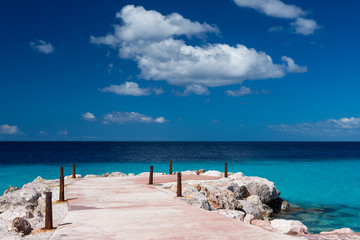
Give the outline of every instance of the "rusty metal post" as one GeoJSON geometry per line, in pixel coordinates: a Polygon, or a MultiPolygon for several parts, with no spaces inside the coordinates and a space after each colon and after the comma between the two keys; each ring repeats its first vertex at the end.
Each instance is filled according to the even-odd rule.
{"type": "Polygon", "coordinates": [[[228,166],[226,161],[225,164],[225,170],[224,177],[227,178],[228,176],[228,166]]]}
{"type": "Polygon", "coordinates": [[[153,183],[153,166],[150,166],[149,182],[150,185],[154,184],[153,183]]]}
{"type": "Polygon", "coordinates": [[[181,173],[177,173],[177,197],[182,197],[182,188],[181,177],[181,173]]]}
{"type": "Polygon", "coordinates": [[[60,177],[59,181],[60,179],[59,195],[59,201],[65,201],[64,192],[64,182],[63,167],[60,167],[60,177]]]}
{"type": "Polygon", "coordinates": [[[75,165],[75,163],[73,163],[72,166],[72,178],[76,178],[75,165]]]}
{"type": "Polygon", "coordinates": [[[172,172],[172,161],[170,161],[169,164],[169,173],[171,176],[172,172]]]}
{"type": "Polygon", "coordinates": [[[45,225],[44,229],[53,229],[53,225],[52,208],[52,192],[45,192],[46,198],[46,203],[45,220],[45,225]]]}

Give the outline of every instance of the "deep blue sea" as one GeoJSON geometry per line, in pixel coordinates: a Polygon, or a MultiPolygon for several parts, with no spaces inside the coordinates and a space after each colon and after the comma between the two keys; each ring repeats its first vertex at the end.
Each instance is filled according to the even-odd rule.
{"type": "Polygon", "coordinates": [[[228,162],[229,171],[236,172],[240,171],[249,176],[259,176],[272,180],[281,192],[281,197],[288,200],[293,207],[298,207],[302,209],[285,217],[300,220],[309,227],[310,232],[315,233],[345,227],[349,227],[355,231],[360,232],[360,142],[0,142],[0,190],[4,191],[10,185],[21,187],[25,183],[32,181],[38,176],[48,179],[58,178],[60,165],[64,167],[65,174],[70,176],[72,162],[76,163],[78,173],[83,175],[90,174],[98,174],[117,171],[135,174],[149,170],[149,166],[153,164],[155,172],[167,172],[169,159],[173,161],[173,171],[203,169],[224,171],[224,162],[228,162]]]}

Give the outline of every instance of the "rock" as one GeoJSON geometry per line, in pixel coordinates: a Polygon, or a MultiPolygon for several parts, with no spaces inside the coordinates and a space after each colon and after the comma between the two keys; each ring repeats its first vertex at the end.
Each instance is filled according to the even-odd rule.
{"type": "Polygon", "coordinates": [[[200,175],[205,173],[205,170],[203,169],[201,169],[197,171],[197,174],[200,175]]]}
{"type": "Polygon", "coordinates": [[[251,194],[247,191],[247,190],[246,186],[242,185],[243,186],[240,186],[236,183],[235,182],[231,182],[231,184],[226,188],[231,191],[235,194],[235,198],[239,200],[246,198],[251,194]]]}
{"type": "Polygon", "coordinates": [[[87,174],[89,175],[84,176],[84,179],[95,178],[99,178],[100,176],[92,174],[87,174]]]}
{"type": "Polygon", "coordinates": [[[261,203],[259,196],[255,195],[251,195],[253,196],[250,196],[245,200],[255,205],[256,206],[260,206],[262,205],[262,201],[261,203]]]}
{"type": "Polygon", "coordinates": [[[239,172],[238,172],[234,174],[230,177],[230,179],[235,180],[240,180],[245,177],[243,173],[239,172]]]}
{"type": "Polygon", "coordinates": [[[198,171],[182,171],[181,173],[184,175],[198,175],[197,172],[198,171]]]}
{"type": "Polygon", "coordinates": [[[106,177],[110,176],[110,173],[107,172],[107,173],[101,175],[101,177],[106,177]]]}
{"type": "Polygon", "coordinates": [[[210,191],[209,195],[208,196],[209,202],[214,209],[223,209],[236,210],[240,210],[242,206],[239,201],[235,199],[234,194],[230,191],[226,189],[215,189],[214,191],[210,191]]]}
{"type": "Polygon", "coordinates": [[[201,175],[208,176],[212,176],[221,178],[223,177],[223,173],[218,171],[210,170],[211,171],[207,171],[201,175]]]}
{"type": "Polygon", "coordinates": [[[320,232],[320,234],[343,234],[354,233],[354,231],[349,228],[340,228],[342,229],[338,229],[328,232],[320,232]]]}
{"type": "Polygon", "coordinates": [[[268,180],[263,178],[255,177],[249,177],[247,181],[246,186],[247,189],[251,195],[257,195],[259,196],[262,203],[266,203],[270,201],[279,197],[280,193],[276,188],[273,182],[271,182],[268,180]]]}
{"type": "Polygon", "coordinates": [[[273,213],[277,214],[278,213],[280,212],[282,208],[282,204],[284,200],[280,198],[275,198],[277,199],[274,199],[266,203],[269,207],[273,209],[273,213]]]}
{"type": "Polygon", "coordinates": [[[290,235],[301,235],[308,234],[308,230],[306,226],[302,223],[300,221],[290,220],[278,219],[276,219],[271,221],[271,225],[273,229],[277,232],[278,232],[290,235]]]}
{"type": "Polygon", "coordinates": [[[133,173],[129,173],[128,176],[132,176],[131,177],[136,175],[133,173]]]}
{"type": "Polygon", "coordinates": [[[251,214],[246,214],[244,218],[244,223],[246,223],[250,224],[253,219],[254,221],[255,217],[251,214]]]}
{"type": "Polygon", "coordinates": [[[38,182],[42,183],[46,180],[44,179],[40,176],[39,176],[32,182],[38,182]]]}
{"type": "Polygon", "coordinates": [[[22,198],[27,202],[33,203],[37,202],[37,201],[40,196],[40,194],[34,189],[29,189],[23,188],[22,191],[19,192],[19,196],[22,198]]]}
{"type": "Polygon", "coordinates": [[[287,201],[283,201],[281,204],[281,211],[284,211],[285,212],[289,210],[290,209],[290,205],[288,201],[286,200],[287,201]]]}
{"type": "Polygon", "coordinates": [[[262,206],[258,207],[258,208],[262,215],[264,219],[266,219],[270,217],[273,212],[273,209],[266,205],[267,204],[262,204],[262,206]]]}
{"type": "Polygon", "coordinates": [[[126,177],[127,175],[127,174],[120,172],[114,172],[110,174],[110,177],[126,177]]]}
{"type": "Polygon", "coordinates": [[[254,216],[254,218],[258,219],[262,219],[262,215],[257,206],[250,202],[243,200],[237,200],[241,203],[242,207],[242,210],[246,212],[246,214],[249,214],[254,216]]]}
{"type": "Polygon", "coordinates": [[[15,217],[12,224],[12,230],[17,232],[22,233],[25,235],[31,234],[30,233],[32,229],[30,224],[26,219],[18,217],[15,217]]]}
{"type": "Polygon", "coordinates": [[[7,194],[7,193],[15,191],[21,189],[18,187],[9,186],[9,188],[3,192],[5,193],[3,194],[7,194]]]}
{"type": "Polygon", "coordinates": [[[186,201],[187,202],[192,205],[195,206],[202,208],[209,211],[212,211],[212,208],[207,199],[204,195],[197,191],[194,191],[196,192],[192,192],[189,196],[188,194],[186,201]]]}
{"type": "Polygon", "coordinates": [[[223,210],[218,210],[217,212],[227,217],[228,218],[237,219],[237,220],[242,222],[244,221],[245,213],[246,212],[235,210],[225,210],[221,209],[223,210]]]}
{"type": "MultiPolygon", "coordinates": [[[[65,176],[64,179],[73,179],[72,175],[67,175],[69,176],[65,176]]],[[[81,178],[81,175],[80,174],[76,174],[75,177],[76,178],[81,178]]]]}
{"type": "Polygon", "coordinates": [[[34,216],[32,212],[31,211],[27,211],[26,213],[26,217],[27,219],[34,218],[34,216]]]}
{"type": "Polygon", "coordinates": [[[251,222],[252,225],[268,230],[271,230],[269,231],[273,230],[273,229],[269,220],[265,220],[253,219],[251,222]]]}

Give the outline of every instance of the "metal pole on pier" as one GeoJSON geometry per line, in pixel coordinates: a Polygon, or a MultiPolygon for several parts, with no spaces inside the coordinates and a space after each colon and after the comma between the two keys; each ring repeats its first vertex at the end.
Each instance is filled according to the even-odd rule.
{"type": "Polygon", "coordinates": [[[181,177],[181,173],[177,173],[177,197],[182,197],[182,188],[181,177]]]}
{"type": "Polygon", "coordinates": [[[153,183],[153,166],[150,166],[149,182],[149,185],[152,185],[153,183]]]}
{"type": "Polygon", "coordinates": [[[170,161],[169,164],[169,173],[171,176],[172,172],[172,161],[170,161]]]}
{"type": "Polygon", "coordinates": [[[60,167],[60,177],[59,181],[60,179],[59,195],[59,201],[65,201],[64,192],[64,182],[63,167],[60,167]]]}
{"type": "Polygon", "coordinates": [[[44,229],[53,229],[53,225],[52,210],[52,192],[45,192],[46,198],[46,202],[45,219],[45,225],[44,229]]]}
{"type": "Polygon", "coordinates": [[[75,163],[73,163],[72,166],[72,178],[76,178],[75,165],[75,163]]]}
{"type": "Polygon", "coordinates": [[[225,170],[224,177],[227,178],[228,176],[228,166],[226,161],[225,164],[225,170]]]}

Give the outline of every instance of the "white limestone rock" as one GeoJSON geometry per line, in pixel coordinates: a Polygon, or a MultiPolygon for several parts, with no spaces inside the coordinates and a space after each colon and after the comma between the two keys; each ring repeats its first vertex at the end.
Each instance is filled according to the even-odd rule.
{"type": "Polygon", "coordinates": [[[308,234],[308,230],[306,226],[302,223],[299,221],[293,220],[275,219],[270,222],[273,229],[277,232],[289,235],[301,235],[308,234]]]}

